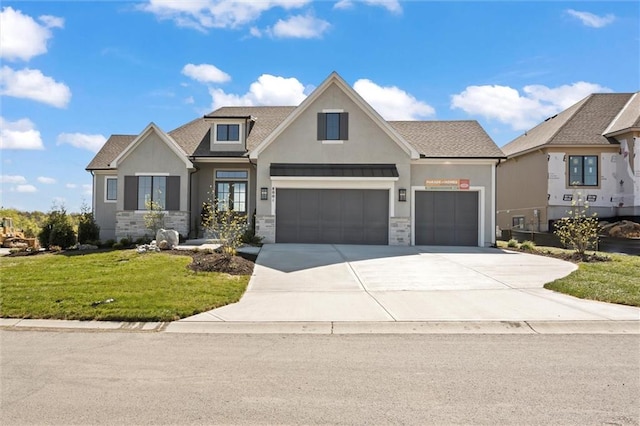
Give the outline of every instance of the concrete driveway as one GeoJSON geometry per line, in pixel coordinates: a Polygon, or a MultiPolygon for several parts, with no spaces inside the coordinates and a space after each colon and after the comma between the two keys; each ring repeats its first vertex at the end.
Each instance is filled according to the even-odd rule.
{"type": "Polygon", "coordinates": [[[518,321],[585,320],[639,320],[640,309],[636,308],[578,299],[543,289],[545,283],[567,275],[577,268],[575,264],[551,258],[490,248],[458,247],[428,247],[280,244],[268,244],[261,249],[246,293],[239,302],[188,318],[180,321],[279,322],[338,321],[518,321]]]}

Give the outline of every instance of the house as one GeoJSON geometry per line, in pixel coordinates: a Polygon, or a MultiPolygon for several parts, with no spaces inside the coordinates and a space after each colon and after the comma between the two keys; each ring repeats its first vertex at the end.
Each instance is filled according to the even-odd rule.
{"type": "Polygon", "coordinates": [[[560,113],[549,118],[501,148],[508,157],[497,167],[498,183],[498,201],[497,222],[500,229],[520,229],[545,232],[553,229],[550,223],[565,216],[573,203],[586,203],[589,207],[589,214],[595,213],[601,218],[631,217],[636,220],[640,217],[640,93],[592,94],[560,113]]]}
{"type": "Polygon", "coordinates": [[[217,199],[219,208],[245,213],[266,243],[335,243],[401,245],[454,245],[487,246],[495,243],[495,166],[504,155],[476,121],[386,121],[338,75],[335,71],[298,106],[276,107],[223,107],[167,133],[151,122],[139,135],[112,135],[86,169],[93,174],[93,210],[101,231],[101,239],[143,236],[148,233],[143,223],[148,200],[160,203],[166,212],[165,226],[176,230],[185,237],[201,237],[201,209],[204,202],[217,199]]]}

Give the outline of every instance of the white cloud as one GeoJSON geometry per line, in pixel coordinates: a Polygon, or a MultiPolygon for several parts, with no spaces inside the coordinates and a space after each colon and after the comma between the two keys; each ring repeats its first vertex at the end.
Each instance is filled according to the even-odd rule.
{"type": "Polygon", "coordinates": [[[251,84],[248,92],[242,95],[232,94],[225,93],[222,89],[214,88],[209,89],[212,99],[212,109],[216,109],[223,106],[248,106],[269,105],[273,106],[292,105],[297,105],[306,98],[305,91],[305,87],[295,78],[287,78],[264,74],[259,77],[257,81],[251,84]]]}
{"type": "Polygon", "coordinates": [[[367,79],[361,79],[356,81],[353,87],[381,116],[387,120],[415,120],[433,116],[435,112],[434,108],[395,86],[390,86],[386,87],[380,86],[367,79]]]}
{"type": "Polygon", "coordinates": [[[255,21],[265,12],[273,8],[279,7],[286,10],[296,9],[308,4],[312,0],[223,0],[182,1],[170,0],[151,0],[138,8],[141,10],[152,13],[159,19],[163,20],[170,19],[178,26],[192,28],[202,31],[212,28],[237,28],[255,21]]]}
{"type": "Polygon", "coordinates": [[[43,22],[47,28],[64,28],[64,19],[59,17],[48,15],[43,15],[38,18],[41,22],[43,22]]]}
{"type": "Polygon", "coordinates": [[[230,75],[222,71],[213,65],[207,64],[196,65],[191,63],[184,66],[182,70],[182,74],[202,83],[224,83],[230,81],[231,79],[230,75]]]}
{"type": "Polygon", "coordinates": [[[56,183],[56,179],[49,177],[43,177],[41,176],[37,178],[37,181],[44,184],[54,184],[56,183]]]}
{"type": "Polygon", "coordinates": [[[47,15],[39,17],[45,26],[38,24],[32,17],[10,7],[5,7],[0,13],[0,27],[3,29],[0,32],[0,57],[9,60],[20,60],[27,61],[36,56],[43,54],[47,52],[47,42],[53,36],[49,28],[62,28],[64,25],[64,19],[47,15]]]}
{"type": "Polygon", "coordinates": [[[324,20],[316,18],[310,15],[296,15],[298,16],[293,16],[286,20],[278,20],[274,26],[268,30],[268,33],[277,38],[301,38],[305,39],[320,38],[326,30],[330,29],[330,24],[324,20]]]}
{"type": "Polygon", "coordinates": [[[87,195],[91,195],[93,189],[91,184],[83,184],[82,186],[83,194],[87,195]]]}
{"type": "Polygon", "coordinates": [[[578,19],[586,26],[596,28],[601,28],[610,24],[615,21],[615,16],[612,14],[608,14],[604,16],[600,16],[593,14],[589,12],[577,11],[573,9],[568,9],[566,12],[570,15],[578,19]]]}
{"type": "Polygon", "coordinates": [[[36,150],[44,149],[42,139],[39,131],[35,129],[35,124],[26,118],[11,122],[0,116],[0,149],[13,149],[36,150]]]}
{"type": "Polygon", "coordinates": [[[35,186],[28,184],[24,184],[22,185],[18,185],[13,189],[17,192],[24,193],[30,193],[37,192],[37,188],[35,186]]]}
{"type": "Polygon", "coordinates": [[[251,27],[249,32],[251,36],[258,38],[262,37],[262,32],[259,28],[255,27],[251,27]]]}
{"type": "Polygon", "coordinates": [[[565,85],[553,88],[541,85],[530,85],[523,88],[523,96],[516,89],[506,86],[493,85],[475,86],[469,86],[462,92],[452,96],[451,109],[461,109],[470,115],[477,115],[510,125],[514,130],[526,130],[534,126],[546,118],[555,114],[567,108],[592,93],[603,92],[611,92],[611,89],[593,83],[583,82],[577,82],[570,85],[565,85]]]}
{"type": "Polygon", "coordinates": [[[61,108],[66,107],[71,99],[71,92],[68,86],[63,83],[56,82],[53,78],[43,75],[41,71],[27,68],[16,71],[7,66],[3,66],[0,70],[0,94],[13,97],[30,99],[61,108]]]}
{"type": "Polygon", "coordinates": [[[195,100],[193,96],[190,96],[186,98],[185,97],[184,102],[186,104],[194,104],[195,102],[195,100]]]}
{"type": "MultiPolygon", "coordinates": [[[[402,8],[398,0],[359,0],[358,2],[366,5],[373,6],[379,6],[385,8],[389,11],[393,13],[402,13],[402,8]]],[[[334,4],[334,9],[338,9],[342,10],[349,9],[353,8],[356,2],[352,0],[341,0],[334,4]]]]}
{"type": "Polygon", "coordinates": [[[97,134],[68,133],[60,133],[57,138],[57,145],[68,144],[77,148],[85,149],[97,153],[107,140],[103,135],[97,134]]]}
{"type": "Polygon", "coordinates": [[[71,183],[67,183],[65,186],[66,188],[71,189],[75,189],[79,186],[77,184],[71,183]]]}
{"type": "Polygon", "coordinates": [[[25,184],[27,181],[25,177],[20,175],[0,175],[0,183],[17,184],[25,184]]]}

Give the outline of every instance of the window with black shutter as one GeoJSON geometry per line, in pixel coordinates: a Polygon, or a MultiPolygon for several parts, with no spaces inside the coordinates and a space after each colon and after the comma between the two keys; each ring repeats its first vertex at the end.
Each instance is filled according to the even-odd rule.
{"type": "Polygon", "coordinates": [[[348,112],[322,112],[318,114],[317,140],[329,141],[336,140],[348,140],[348,112]]]}

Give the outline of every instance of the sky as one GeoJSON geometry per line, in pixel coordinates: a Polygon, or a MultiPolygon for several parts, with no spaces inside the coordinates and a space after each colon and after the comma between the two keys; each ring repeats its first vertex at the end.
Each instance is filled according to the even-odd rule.
{"type": "Polygon", "coordinates": [[[451,1],[343,0],[314,2],[309,0],[73,1],[2,1],[0,10],[0,207],[47,211],[57,204],[74,213],[91,204],[91,174],[84,169],[111,134],[138,134],[152,121],[166,132],[225,105],[297,105],[335,70],[387,120],[477,120],[500,147],[540,122],[595,92],[635,92],[640,90],[640,3],[636,1],[451,1]]]}

